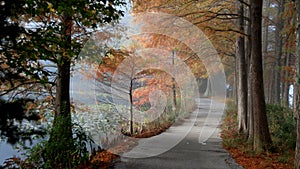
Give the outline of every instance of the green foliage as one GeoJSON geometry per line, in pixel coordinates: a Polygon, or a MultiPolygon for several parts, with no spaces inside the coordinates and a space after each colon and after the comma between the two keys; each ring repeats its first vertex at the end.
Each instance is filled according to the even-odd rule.
{"type": "MultiPolygon", "coordinates": [[[[84,0],[65,0],[59,1],[49,0],[45,1],[39,0],[33,0],[17,1],[21,3],[14,3],[10,0],[1,1],[1,11],[7,11],[4,16],[0,15],[1,30],[5,30],[0,33],[0,57],[1,83],[5,84],[6,90],[10,92],[21,88],[32,88],[31,84],[48,84],[55,85],[55,80],[60,81],[69,81],[69,68],[70,64],[75,62],[82,46],[87,40],[92,32],[104,24],[110,23],[118,19],[123,13],[121,6],[125,6],[125,1],[121,0],[110,0],[104,1],[92,0],[88,1],[84,0]],[[47,69],[47,64],[54,64],[58,68],[64,67],[63,72],[47,69]],[[9,32],[13,27],[16,32],[9,32]],[[59,77],[64,73],[66,76],[59,77]],[[63,77],[64,79],[56,80],[63,77]],[[14,75],[12,80],[11,75],[14,75]]],[[[85,159],[87,151],[83,149],[86,138],[72,130],[71,120],[69,108],[68,91],[63,91],[62,93],[66,108],[60,107],[56,115],[64,115],[64,117],[55,117],[53,128],[50,134],[50,140],[44,144],[41,156],[43,160],[43,168],[73,168],[83,161],[79,159],[85,159]]],[[[49,87],[48,92],[52,93],[53,89],[49,87]]],[[[56,87],[61,89],[62,85],[56,87]]],[[[0,96],[4,94],[1,90],[0,96]]],[[[40,152],[39,147],[36,152],[40,152]]],[[[60,103],[60,106],[64,105],[60,103]]]]}
{"type": "MultiPolygon", "coordinates": [[[[24,160],[17,158],[13,158],[6,160],[5,165],[0,167],[9,169],[22,168],[30,169],[39,168],[49,169],[56,168],[67,168],[69,169],[74,168],[78,168],[78,166],[85,166],[89,161],[89,152],[87,147],[94,141],[89,137],[87,135],[84,131],[82,127],[77,124],[72,124],[73,132],[73,137],[69,139],[65,139],[61,142],[53,141],[47,141],[39,137],[35,139],[40,142],[32,147],[27,147],[23,144],[22,149],[26,150],[24,155],[28,157],[24,160]],[[66,154],[71,154],[67,158],[66,154]]],[[[63,128],[56,128],[52,130],[50,128],[48,131],[48,136],[52,132],[60,133],[63,128]]],[[[62,119],[57,123],[64,123],[62,119]]]]}
{"type": "Polygon", "coordinates": [[[226,103],[226,111],[228,115],[228,116],[233,117],[237,117],[237,105],[235,104],[233,100],[227,100],[226,103]]]}
{"type": "Polygon", "coordinates": [[[89,141],[91,141],[84,132],[80,126],[74,126],[75,124],[72,125],[73,130],[73,134],[69,137],[64,136],[66,135],[60,136],[66,129],[64,126],[68,121],[63,118],[58,118],[56,122],[57,123],[54,127],[51,132],[51,137],[49,141],[45,144],[45,148],[43,154],[44,161],[43,168],[74,168],[80,164],[88,162],[88,157],[89,152],[87,150],[86,146],[89,141]]]}
{"type": "MultiPolygon", "coordinates": [[[[54,141],[50,139],[49,141],[43,141],[39,143],[35,146],[29,150],[29,156],[26,160],[26,163],[34,168],[46,168],[44,169],[51,168],[75,168],[83,164],[87,164],[89,160],[89,152],[86,146],[93,142],[86,134],[81,126],[77,125],[78,124],[73,124],[73,137],[69,138],[64,138],[59,141],[54,141]]],[[[50,132],[59,133],[65,128],[55,128],[50,132]]],[[[63,120],[59,119],[57,123],[63,123],[63,120]]]]}
{"type": "MultiPolygon", "coordinates": [[[[291,110],[287,108],[282,107],[278,105],[267,105],[267,111],[268,123],[274,146],[276,148],[280,151],[285,151],[290,149],[294,149],[296,140],[296,135],[295,131],[296,123],[295,119],[293,118],[293,114],[291,110]]],[[[244,140],[242,136],[240,136],[238,130],[237,111],[237,107],[233,101],[227,101],[226,115],[223,120],[221,136],[223,140],[223,145],[230,148],[233,147],[237,147],[242,144],[244,140]]]]}
{"type": "MultiPolygon", "coordinates": [[[[280,156],[277,158],[272,158],[272,156],[266,156],[266,158],[270,158],[270,160],[274,160],[271,162],[289,163],[291,156],[291,152],[294,148],[296,139],[295,126],[295,122],[292,111],[290,109],[282,107],[278,105],[267,105],[267,111],[268,123],[273,143],[274,148],[278,151],[280,156]]],[[[223,142],[224,147],[231,149],[236,148],[245,153],[251,157],[256,157],[256,153],[253,149],[252,145],[253,139],[252,141],[249,137],[247,143],[243,136],[239,134],[238,129],[237,111],[237,107],[233,101],[227,101],[226,106],[227,104],[226,113],[221,128],[221,135],[223,142]]],[[[275,156],[279,154],[277,152],[275,156]]]]}
{"type": "Polygon", "coordinates": [[[278,105],[267,105],[267,114],[270,132],[270,133],[272,137],[274,146],[282,150],[290,149],[294,149],[296,141],[296,131],[295,133],[296,127],[296,122],[294,118],[293,117],[293,113],[290,109],[282,107],[278,105]]]}

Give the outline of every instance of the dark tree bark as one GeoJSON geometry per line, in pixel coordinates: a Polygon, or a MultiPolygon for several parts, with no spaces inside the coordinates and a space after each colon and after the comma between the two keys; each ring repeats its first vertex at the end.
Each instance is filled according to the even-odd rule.
{"type": "MultiPolygon", "coordinates": [[[[176,82],[174,76],[172,79],[172,83],[173,97],[173,101],[174,107],[175,109],[177,107],[177,103],[176,96],[177,98],[176,93],[176,82]]],[[[175,63],[174,58],[175,58],[175,54],[176,54],[174,50],[172,52],[172,65],[176,64],[175,63]]]]}
{"type": "MultiPolygon", "coordinates": [[[[282,103],[281,101],[282,106],[287,107],[288,109],[289,105],[289,93],[290,83],[288,79],[290,75],[288,71],[285,71],[284,74],[284,80],[282,88],[282,103]]],[[[285,61],[285,65],[286,67],[290,66],[290,56],[291,54],[287,52],[286,53],[285,61]]]]}
{"type": "Polygon", "coordinates": [[[295,0],[296,18],[296,41],[296,81],[295,86],[297,87],[296,93],[295,91],[294,95],[297,95],[296,113],[295,112],[296,117],[296,121],[297,121],[296,125],[297,137],[296,142],[295,155],[294,168],[296,169],[300,169],[300,107],[299,96],[300,92],[299,88],[300,82],[299,78],[300,74],[300,0],[295,0]]]}
{"type": "Polygon", "coordinates": [[[69,125],[70,128],[68,128],[63,132],[66,132],[67,136],[72,136],[71,125],[71,120],[70,99],[70,72],[71,60],[72,56],[69,55],[71,50],[71,37],[72,21],[72,17],[68,15],[64,15],[64,23],[65,27],[64,30],[65,34],[63,38],[65,46],[64,47],[65,51],[65,55],[59,56],[58,58],[57,67],[57,71],[58,75],[56,81],[56,114],[56,118],[60,116],[66,120],[69,125]]]}
{"type": "Polygon", "coordinates": [[[64,35],[62,37],[64,44],[63,48],[64,50],[63,54],[59,55],[57,58],[57,68],[56,91],[56,95],[55,102],[56,100],[55,109],[55,115],[52,129],[50,134],[50,138],[47,144],[46,151],[47,156],[46,157],[49,163],[55,168],[71,168],[70,164],[67,159],[72,159],[72,152],[74,152],[74,144],[72,132],[72,126],[70,104],[70,79],[71,53],[71,41],[72,17],[66,13],[63,17],[64,28],[63,26],[64,35]]]}
{"type": "Polygon", "coordinates": [[[129,93],[130,103],[130,125],[129,123],[130,127],[130,134],[133,135],[133,79],[131,76],[130,83],[129,93]]]}
{"type": "MultiPolygon", "coordinates": [[[[237,56],[236,56],[238,64],[238,72],[237,70],[238,76],[238,81],[237,85],[238,85],[237,95],[238,114],[238,128],[240,133],[246,134],[247,130],[247,67],[245,55],[245,40],[244,36],[241,35],[237,37],[236,52],[237,56]]],[[[240,16],[238,20],[238,23],[239,31],[244,32],[244,5],[240,2],[238,13],[240,16]]]]}
{"type": "Polygon", "coordinates": [[[262,61],[262,35],[261,37],[262,29],[262,6],[263,4],[261,0],[250,0],[251,11],[250,9],[251,15],[251,30],[252,48],[251,52],[252,74],[252,79],[253,89],[252,93],[253,97],[253,102],[254,124],[254,130],[253,147],[256,152],[260,152],[263,150],[268,149],[272,142],[271,141],[268,125],[266,113],[266,108],[264,94],[263,76],[262,61]]]}
{"type": "MultiPolygon", "coordinates": [[[[263,56],[266,57],[268,53],[269,36],[269,25],[268,21],[269,23],[268,17],[269,19],[270,12],[268,9],[265,14],[266,15],[263,20],[264,24],[263,22],[263,30],[264,28],[263,35],[263,56]]],[[[265,8],[269,8],[270,4],[270,0],[266,0],[263,2],[265,2],[264,6],[265,8]]]]}

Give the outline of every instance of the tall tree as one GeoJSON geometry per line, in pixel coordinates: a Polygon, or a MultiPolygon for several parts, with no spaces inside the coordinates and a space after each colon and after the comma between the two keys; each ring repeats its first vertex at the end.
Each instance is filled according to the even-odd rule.
{"type": "MultiPolygon", "coordinates": [[[[49,80],[46,78],[50,76],[55,76],[56,97],[55,108],[55,116],[48,146],[50,146],[49,151],[45,153],[46,160],[53,159],[52,163],[57,167],[67,168],[71,167],[68,160],[72,160],[72,155],[70,150],[73,144],[73,139],[71,122],[70,99],[70,77],[71,65],[77,57],[81,47],[87,39],[92,30],[94,30],[103,24],[111,22],[118,19],[123,13],[118,6],[125,4],[123,0],[114,0],[102,1],[94,0],[87,2],[84,0],[71,1],[73,0],[54,1],[50,0],[46,1],[34,0],[23,1],[19,9],[12,5],[8,10],[21,10],[18,14],[6,18],[8,22],[18,26],[22,31],[19,36],[10,36],[9,40],[5,39],[8,36],[2,36],[1,42],[1,58],[12,67],[17,70],[16,72],[26,75],[35,75],[35,79],[42,79],[39,77],[46,77],[39,83],[44,83],[49,80]],[[51,62],[56,65],[56,71],[50,75],[42,63],[42,61],[51,62]]],[[[10,1],[2,1],[1,4],[10,4],[10,1]]]]}
{"type": "Polygon", "coordinates": [[[280,104],[281,94],[281,71],[281,62],[283,51],[282,53],[283,40],[282,33],[283,25],[284,21],[282,17],[283,11],[284,13],[285,0],[280,0],[278,6],[276,27],[275,36],[275,53],[276,61],[274,66],[275,68],[275,81],[274,86],[275,84],[274,97],[274,103],[280,104]]]}
{"type": "Polygon", "coordinates": [[[251,30],[252,48],[251,52],[252,74],[252,80],[253,88],[252,92],[253,98],[253,102],[254,124],[254,130],[253,147],[256,152],[259,152],[263,150],[268,149],[272,142],[271,141],[267,119],[266,112],[266,108],[264,94],[263,76],[262,59],[262,35],[261,37],[262,29],[262,8],[263,2],[260,0],[250,0],[251,11],[250,9],[251,17],[251,30]]]}
{"type": "MultiPolygon", "coordinates": [[[[236,45],[236,56],[238,63],[238,84],[237,96],[238,100],[238,119],[239,125],[238,123],[239,132],[246,134],[247,128],[247,68],[245,50],[245,39],[243,35],[238,35],[236,45]]],[[[244,32],[245,28],[244,30],[245,25],[244,24],[245,20],[244,13],[244,4],[240,2],[239,5],[238,10],[239,18],[237,23],[238,23],[239,30],[240,32],[244,32]]]]}
{"type": "Polygon", "coordinates": [[[300,74],[300,0],[295,0],[295,7],[296,31],[296,82],[295,84],[297,91],[293,94],[297,95],[297,105],[296,114],[295,112],[297,122],[296,125],[297,136],[296,143],[295,155],[294,168],[296,169],[300,169],[300,104],[299,100],[300,90],[299,92],[300,86],[299,88],[300,82],[299,78],[300,74]]]}
{"type": "MultiPolygon", "coordinates": [[[[251,140],[253,139],[254,131],[253,126],[254,122],[253,115],[253,106],[252,85],[253,87],[252,80],[252,67],[251,56],[252,48],[251,29],[251,21],[247,22],[246,23],[246,31],[248,36],[247,36],[245,44],[245,48],[246,61],[248,66],[247,71],[248,71],[247,88],[248,93],[247,102],[247,115],[248,135],[248,139],[251,140]]],[[[248,7],[246,11],[245,9],[245,16],[251,17],[251,15],[250,10],[251,12],[250,0],[247,1],[248,7]]]]}
{"type": "MultiPolygon", "coordinates": [[[[265,57],[267,55],[268,51],[268,47],[269,41],[268,43],[269,35],[269,21],[270,23],[269,19],[270,11],[268,10],[266,10],[265,15],[263,19],[263,56],[265,57]]],[[[267,9],[269,8],[270,4],[270,0],[265,0],[264,3],[264,8],[267,9]]]]}

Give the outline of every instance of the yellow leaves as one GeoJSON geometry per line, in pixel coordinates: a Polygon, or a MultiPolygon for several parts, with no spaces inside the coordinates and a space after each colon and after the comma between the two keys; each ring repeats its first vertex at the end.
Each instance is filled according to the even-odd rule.
{"type": "Polygon", "coordinates": [[[48,3],[48,7],[46,8],[48,8],[50,12],[55,12],[55,9],[54,9],[52,4],[50,3],[48,3]]]}

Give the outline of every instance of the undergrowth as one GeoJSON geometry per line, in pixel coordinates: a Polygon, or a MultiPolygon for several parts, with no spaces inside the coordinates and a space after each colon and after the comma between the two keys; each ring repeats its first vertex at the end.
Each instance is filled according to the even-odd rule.
{"type": "Polygon", "coordinates": [[[233,101],[229,100],[226,104],[226,113],[221,126],[221,136],[223,140],[223,145],[231,154],[242,165],[246,168],[265,168],[257,164],[248,164],[257,161],[261,161],[260,163],[265,165],[268,163],[274,167],[272,168],[276,168],[280,166],[286,166],[283,168],[290,168],[290,166],[293,166],[293,159],[296,140],[296,134],[295,130],[296,124],[292,111],[288,108],[285,108],[278,105],[267,105],[266,109],[267,113],[269,129],[273,144],[274,149],[275,148],[276,152],[262,152],[262,154],[257,154],[253,151],[251,142],[253,141],[245,139],[246,137],[238,133],[237,109],[237,105],[233,101]]]}
{"type": "MultiPolygon", "coordinates": [[[[90,155],[87,147],[93,142],[89,136],[85,133],[82,127],[75,123],[72,124],[73,132],[73,138],[65,139],[62,141],[54,141],[52,142],[44,140],[41,141],[32,147],[26,147],[25,144],[23,148],[27,153],[23,154],[27,157],[23,159],[15,157],[5,160],[4,166],[0,166],[0,168],[11,169],[27,169],[44,168],[42,169],[53,168],[57,169],[64,168],[75,169],[79,166],[88,164],[90,159],[89,160],[90,155]],[[66,155],[69,154],[69,156],[66,155]]],[[[55,132],[59,133],[64,129],[59,128],[55,128],[50,132],[55,132]]]]}
{"type": "Polygon", "coordinates": [[[239,134],[238,130],[237,113],[237,106],[231,101],[227,101],[226,106],[226,114],[223,120],[223,122],[221,126],[222,131],[221,132],[221,136],[223,140],[223,143],[224,147],[233,148],[235,148],[239,146],[242,142],[242,138],[239,134]]]}

